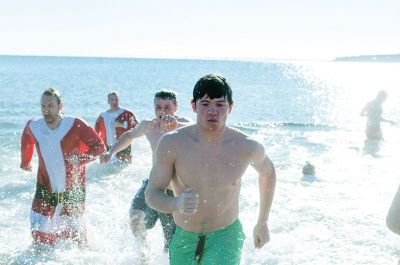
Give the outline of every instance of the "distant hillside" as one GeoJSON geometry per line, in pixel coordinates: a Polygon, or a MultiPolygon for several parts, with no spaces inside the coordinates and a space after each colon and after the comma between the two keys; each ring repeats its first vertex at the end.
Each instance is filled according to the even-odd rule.
{"type": "Polygon", "coordinates": [[[400,62],[400,54],[393,54],[391,55],[364,55],[356,56],[342,57],[338,57],[334,59],[334,61],[338,61],[345,62],[343,61],[354,62],[400,62]]]}

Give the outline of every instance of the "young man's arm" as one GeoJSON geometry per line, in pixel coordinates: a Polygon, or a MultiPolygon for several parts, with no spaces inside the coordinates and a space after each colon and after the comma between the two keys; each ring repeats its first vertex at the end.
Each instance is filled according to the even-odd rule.
{"type": "Polygon", "coordinates": [[[164,192],[170,183],[172,179],[174,172],[175,153],[172,142],[168,134],[161,138],[157,148],[155,152],[155,162],[150,173],[149,182],[146,189],[145,194],[145,199],[147,204],[152,208],[165,213],[172,213],[178,210],[177,203],[177,199],[169,196],[164,192]]]}
{"type": "Polygon", "coordinates": [[[399,187],[394,197],[386,218],[386,223],[389,229],[393,232],[400,235],[400,187],[399,187]]]}
{"type": "Polygon", "coordinates": [[[199,202],[199,195],[189,187],[185,187],[187,188],[179,194],[179,197],[170,197],[164,192],[170,183],[175,172],[174,169],[175,165],[176,153],[175,149],[178,145],[178,142],[174,135],[168,133],[161,138],[156,151],[156,160],[152,168],[149,179],[149,182],[145,192],[145,199],[147,204],[152,208],[165,213],[171,213],[178,212],[182,214],[194,214],[197,210],[199,202]]]}
{"type": "Polygon", "coordinates": [[[269,241],[268,219],[273,199],[275,189],[276,179],[275,169],[272,161],[268,158],[262,145],[257,143],[256,149],[253,154],[252,165],[255,168],[259,175],[260,208],[259,213],[258,221],[253,231],[254,242],[255,248],[260,248],[269,241]]]}
{"type": "Polygon", "coordinates": [[[393,125],[397,124],[393,121],[388,119],[386,119],[382,117],[381,116],[381,121],[389,123],[392,125],[393,125]]]}
{"type": "Polygon", "coordinates": [[[148,121],[143,121],[141,122],[140,122],[138,126],[137,126],[131,130],[124,133],[118,138],[116,143],[112,146],[108,153],[102,154],[100,158],[101,163],[106,163],[110,160],[112,156],[128,147],[135,138],[139,138],[147,133],[150,127],[150,122],[148,121]]]}

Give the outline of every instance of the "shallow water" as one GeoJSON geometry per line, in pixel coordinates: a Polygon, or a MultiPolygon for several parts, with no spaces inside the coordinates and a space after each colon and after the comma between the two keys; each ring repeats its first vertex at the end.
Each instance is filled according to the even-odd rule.
{"type": "MultiPolygon", "coordinates": [[[[358,115],[365,103],[373,98],[378,90],[384,89],[390,94],[384,106],[384,116],[399,122],[400,84],[400,64],[311,62],[257,62],[78,58],[25,57],[0,57],[0,148],[0,264],[138,264],[140,244],[133,236],[128,225],[128,213],[131,201],[143,179],[147,178],[151,165],[151,151],[146,139],[139,139],[133,143],[134,163],[118,171],[94,162],[87,167],[87,183],[86,218],[90,248],[83,250],[62,242],[52,250],[34,250],[31,245],[29,222],[29,211],[35,187],[36,172],[29,173],[19,170],[19,141],[25,122],[33,116],[40,116],[39,98],[41,91],[50,86],[58,87],[62,91],[64,102],[64,113],[83,117],[92,125],[99,113],[107,108],[106,95],[109,90],[118,90],[121,96],[122,105],[133,110],[139,119],[154,117],[152,106],[153,94],[161,88],[169,87],[178,91],[181,115],[195,118],[189,106],[192,88],[199,77],[210,72],[222,72],[233,86],[235,105],[229,119],[229,124],[246,132],[263,143],[277,170],[277,186],[269,223],[271,242],[259,251],[252,246],[252,230],[257,219],[258,199],[257,176],[250,167],[242,179],[240,214],[246,236],[242,257],[242,264],[396,264],[400,256],[398,251],[400,238],[389,231],[385,225],[386,212],[399,183],[398,174],[400,168],[397,151],[400,147],[399,126],[383,125],[385,143],[364,142],[364,119],[358,115]],[[318,181],[311,183],[300,182],[302,165],[309,160],[316,168],[318,181]]],[[[161,227],[157,226],[148,232],[150,247],[145,251],[149,264],[168,264],[168,257],[162,252],[163,242],[161,227]]],[[[35,155],[33,163],[36,169],[37,160],[35,155]]]]}

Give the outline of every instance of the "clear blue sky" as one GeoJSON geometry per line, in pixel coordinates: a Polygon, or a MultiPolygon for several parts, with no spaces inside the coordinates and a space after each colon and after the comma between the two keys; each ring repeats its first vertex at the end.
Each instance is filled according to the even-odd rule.
{"type": "Polygon", "coordinates": [[[0,0],[0,55],[55,55],[78,56],[194,58],[202,57],[211,58],[282,58],[305,59],[329,59],[339,56],[367,54],[377,54],[400,53],[400,0],[224,0],[145,0],[0,0]]]}

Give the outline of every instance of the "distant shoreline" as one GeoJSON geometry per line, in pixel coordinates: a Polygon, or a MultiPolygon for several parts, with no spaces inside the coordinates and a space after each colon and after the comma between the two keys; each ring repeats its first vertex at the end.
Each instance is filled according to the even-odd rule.
{"type": "Polygon", "coordinates": [[[333,59],[291,59],[287,58],[283,59],[279,58],[218,58],[203,57],[205,58],[197,57],[184,57],[180,58],[168,57],[125,57],[91,56],[83,56],[61,55],[18,55],[0,54],[0,58],[13,58],[11,57],[19,58],[37,58],[60,59],[90,59],[101,60],[105,59],[118,60],[132,60],[130,59],[139,60],[173,60],[180,61],[178,60],[201,61],[231,61],[254,62],[360,62],[383,63],[400,63],[400,54],[378,55],[369,55],[349,56],[337,57],[333,59]]]}
{"type": "Polygon", "coordinates": [[[358,56],[338,57],[333,60],[333,61],[338,62],[370,62],[389,63],[399,63],[400,61],[400,54],[392,54],[388,55],[362,55],[358,56]]]}

